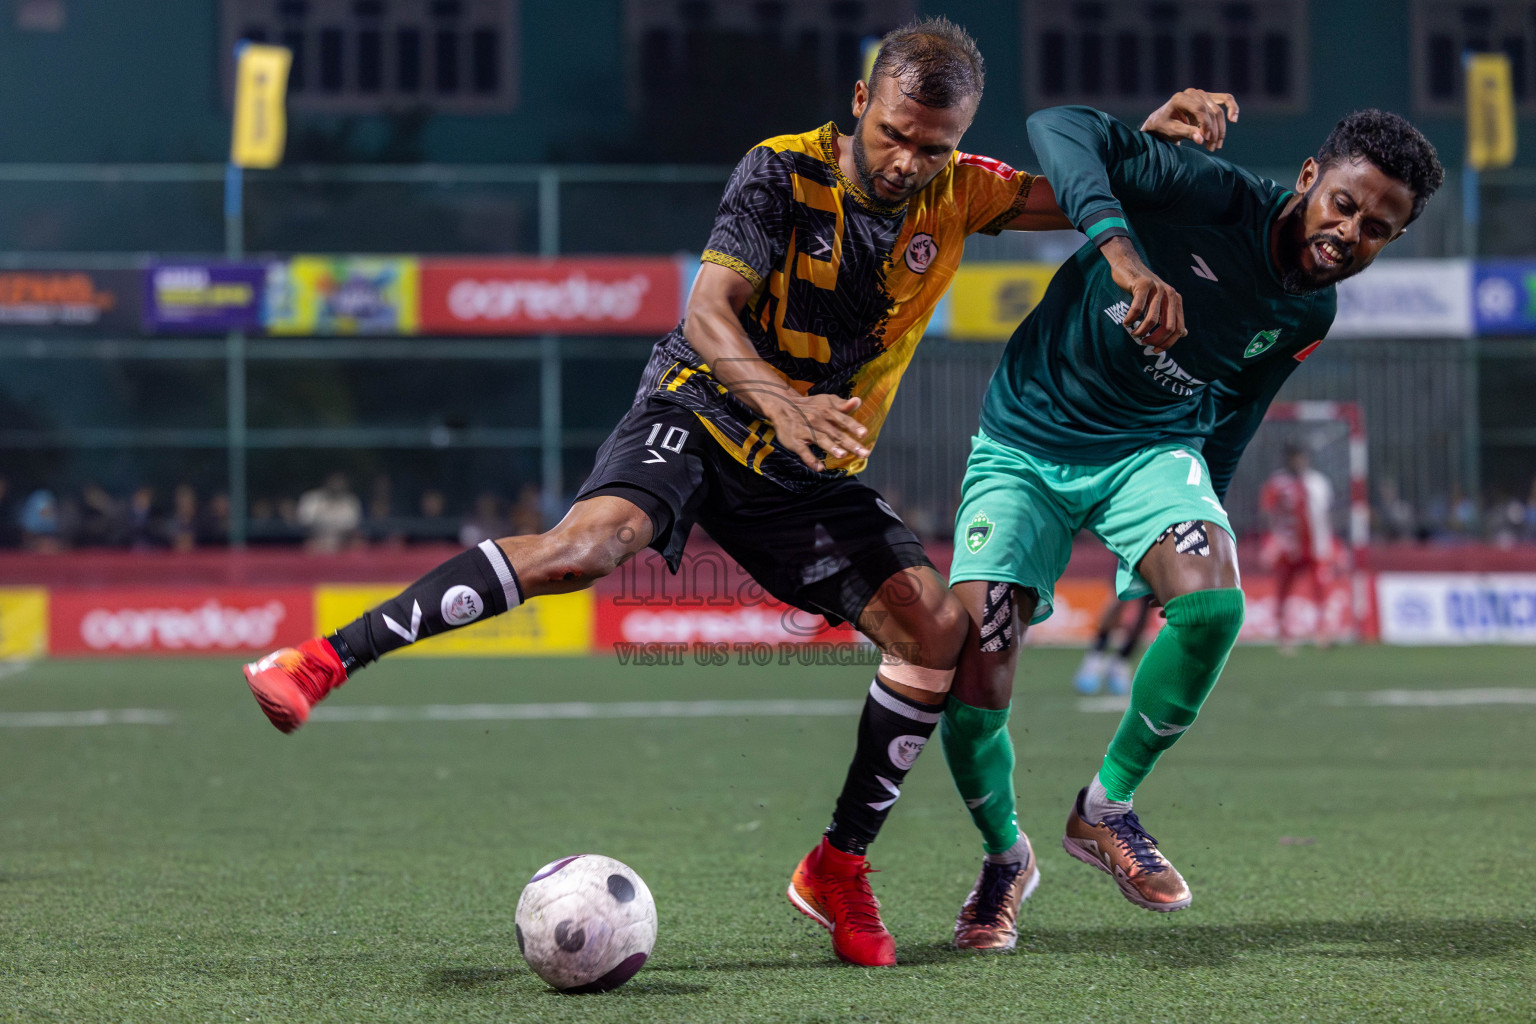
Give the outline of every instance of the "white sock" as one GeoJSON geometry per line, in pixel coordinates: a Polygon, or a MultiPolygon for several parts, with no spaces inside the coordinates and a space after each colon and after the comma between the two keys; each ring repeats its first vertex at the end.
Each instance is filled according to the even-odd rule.
{"type": "Polygon", "coordinates": [[[1025,861],[1028,849],[1028,845],[1024,836],[1021,832],[1019,838],[1007,849],[999,853],[989,853],[985,855],[985,860],[990,863],[1001,864],[1021,864],[1025,861]]]}
{"type": "Polygon", "coordinates": [[[1083,818],[1090,824],[1096,825],[1110,815],[1122,815],[1132,810],[1132,801],[1115,801],[1110,799],[1096,773],[1083,800],[1084,808],[1083,818]]]}

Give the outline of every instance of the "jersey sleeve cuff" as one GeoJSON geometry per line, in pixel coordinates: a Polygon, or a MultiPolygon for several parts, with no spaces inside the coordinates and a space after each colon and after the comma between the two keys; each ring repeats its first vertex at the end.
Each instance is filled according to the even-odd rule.
{"type": "Polygon", "coordinates": [[[1123,211],[1117,208],[1110,208],[1090,215],[1079,228],[1094,245],[1101,246],[1111,239],[1117,237],[1129,237],[1130,232],[1123,211]]]}
{"type": "Polygon", "coordinates": [[[1024,211],[1035,176],[1022,172],[1018,172],[1021,181],[1018,189],[1009,207],[982,227],[978,229],[978,233],[996,236],[1024,211]]]}
{"type": "Polygon", "coordinates": [[[704,250],[701,261],[718,264],[736,272],[746,279],[755,289],[761,286],[764,278],[751,266],[737,257],[712,249],[704,250]]]}

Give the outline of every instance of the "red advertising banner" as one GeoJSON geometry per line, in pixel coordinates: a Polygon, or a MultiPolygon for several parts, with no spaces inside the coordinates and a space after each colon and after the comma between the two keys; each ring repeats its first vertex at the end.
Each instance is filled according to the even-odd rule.
{"type": "Polygon", "coordinates": [[[262,654],[275,648],[302,642],[312,634],[313,604],[311,588],[190,588],[170,589],[54,589],[50,596],[50,654],[262,654]]]}
{"type": "Polygon", "coordinates": [[[574,258],[422,259],[420,265],[420,329],[425,333],[468,334],[657,334],[671,330],[681,318],[678,262],[668,257],[630,258],[574,258]]]}

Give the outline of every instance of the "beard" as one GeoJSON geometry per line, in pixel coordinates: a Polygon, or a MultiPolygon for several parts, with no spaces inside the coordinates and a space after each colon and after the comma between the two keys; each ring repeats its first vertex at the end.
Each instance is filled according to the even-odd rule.
{"type": "Polygon", "coordinates": [[[1353,247],[1337,236],[1326,232],[1319,232],[1305,238],[1302,249],[1326,242],[1330,243],[1341,255],[1341,261],[1338,266],[1320,274],[1303,270],[1301,266],[1299,249],[1294,263],[1282,273],[1281,281],[1284,291],[1294,295],[1305,295],[1333,285],[1360,272],[1364,267],[1355,265],[1353,247]]]}
{"type": "Polygon", "coordinates": [[[859,185],[868,196],[877,201],[880,199],[875,187],[874,176],[869,166],[863,138],[864,115],[861,115],[856,122],[853,137],[853,158],[859,185]]]}
{"type": "MultiPolygon", "coordinates": [[[[1358,273],[1365,268],[1363,264],[1357,265],[1352,246],[1337,236],[1327,232],[1318,232],[1301,239],[1292,247],[1291,256],[1281,273],[1281,285],[1286,292],[1293,295],[1305,295],[1321,290],[1358,273]],[[1314,246],[1326,242],[1330,244],[1341,254],[1341,260],[1337,267],[1320,272],[1302,270],[1302,253],[1314,246]]],[[[1304,212],[1309,205],[1316,186],[1303,195],[1296,228],[1298,235],[1302,227],[1304,212]]]]}

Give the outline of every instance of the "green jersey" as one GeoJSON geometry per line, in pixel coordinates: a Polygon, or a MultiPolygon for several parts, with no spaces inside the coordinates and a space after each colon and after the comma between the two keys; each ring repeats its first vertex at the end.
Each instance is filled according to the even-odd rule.
{"type": "Polygon", "coordinates": [[[1285,292],[1269,251],[1269,231],[1292,192],[1194,147],[1168,144],[1087,107],[1060,107],[1037,112],[1028,121],[1029,138],[1063,212],[1090,240],[1054,276],[1040,303],[1013,335],[985,396],[980,428],[995,440],[1052,462],[1103,466],[1154,445],[1179,444],[1203,451],[1217,495],[1223,496],[1239,457],[1284,380],[1327,333],[1336,311],[1333,287],[1302,295],[1285,292]],[[1097,245],[1116,235],[1128,236],[1149,268],[1182,295],[1188,334],[1164,353],[1142,345],[1121,325],[1131,297],[1116,285],[1097,245]]]}

